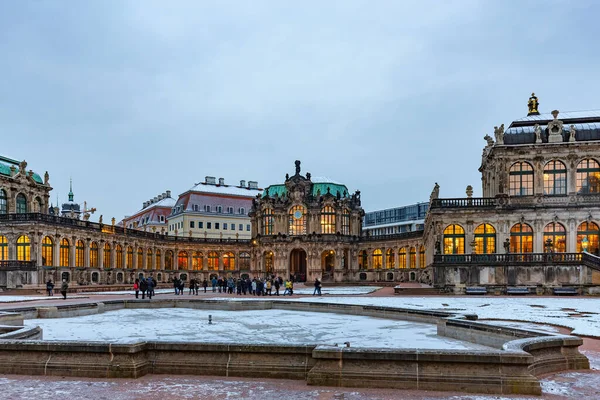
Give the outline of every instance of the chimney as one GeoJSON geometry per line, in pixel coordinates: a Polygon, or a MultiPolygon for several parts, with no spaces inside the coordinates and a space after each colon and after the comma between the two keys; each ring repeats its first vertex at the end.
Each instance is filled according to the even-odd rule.
{"type": "Polygon", "coordinates": [[[166,196],[167,198],[171,198],[171,191],[169,190],[166,191],[166,196]]]}
{"type": "Polygon", "coordinates": [[[243,188],[245,187],[246,183],[246,181],[244,180],[240,180],[240,187],[243,188]]]}
{"type": "Polygon", "coordinates": [[[146,208],[148,206],[148,202],[147,201],[143,203],[143,208],[146,208]]]}
{"type": "Polygon", "coordinates": [[[219,178],[219,185],[225,185],[225,183],[224,178],[219,178]]]}
{"type": "Polygon", "coordinates": [[[210,184],[214,185],[216,183],[215,179],[216,179],[215,177],[207,176],[205,178],[205,182],[206,184],[210,184]]]}
{"type": "Polygon", "coordinates": [[[157,197],[159,202],[160,201],[163,199],[163,194],[159,194],[157,197]]]}
{"type": "Polygon", "coordinates": [[[152,200],[153,203],[156,203],[158,201],[158,197],[154,197],[152,200]]]}
{"type": "Polygon", "coordinates": [[[248,181],[248,188],[251,189],[258,189],[258,182],[256,181],[248,181]]]}

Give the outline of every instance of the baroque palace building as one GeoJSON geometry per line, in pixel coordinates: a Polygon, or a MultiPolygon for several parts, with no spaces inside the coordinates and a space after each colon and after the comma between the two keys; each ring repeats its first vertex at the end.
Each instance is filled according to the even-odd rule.
{"type": "Polygon", "coordinates": [[[295,174],[286,176],[284,182],[260,190],[254,182],[231,186],[209,180],[181,195],[176,202],[167,192],[144,204],[142,210],[118,224],[78,218],[77,212],[59,217],[56,208],[49,212],[49,177],[26,171],[27,163],[0,157],[0,289],[40,285],[47,280],[66,280],[82,284],[129,284],[138,276],[152,275],[160,282],[167,282],[177,277],[202,279],[214,276],[256,276],[277,275],[310,281],[316,278],[332,282],[393,282],[414,281],[432,284],[438,288],[459,293],[474,287],[503,294],[515,285],[539,293],[551,293],[554,287],[565,287],[584,293],[597,293],[600,282],[600,136],[600,115],[599,111],[539,114],[537,97],[531,95],[528,116],[514,121],[505,131],[503,124],[494,129],[494,139],[486,134],[481,166],[483,197],[473,197],[472,186],[467,187],[465,198],[439,198],[440,187],[436,184],[427,203],[364,214],[359,190],[352,193],[342,183],[301,173],[300,161],[296,161],[295,174]],[[218,218],[236,226],[225,234],[209,235],[197,221],[209,222],[218,218]],[[213,205],[229,208],[213,214],[213,205]],[[245,222],[239,227],[245,217],[251,229],[248,236],[245,222]]]}

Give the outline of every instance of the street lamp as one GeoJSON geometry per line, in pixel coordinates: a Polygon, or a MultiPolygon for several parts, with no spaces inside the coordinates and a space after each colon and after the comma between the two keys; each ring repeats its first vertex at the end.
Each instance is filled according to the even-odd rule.
{"type": "Polygon", "coordinates": [[[586,235],[582,240],[582,242],[581,243],[583,252],[587,252],[589,244],[589,241],[586,235]]]}

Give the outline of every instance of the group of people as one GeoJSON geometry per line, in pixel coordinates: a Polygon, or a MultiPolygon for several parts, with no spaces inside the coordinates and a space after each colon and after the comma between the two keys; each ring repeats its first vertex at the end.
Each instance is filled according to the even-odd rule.
{"type": "MultiPolygon", "coordinates": [[[[69,286],[67,280],[63,279],[60,292],[64,298],[62,299],[66,299],[69,286]]],[[[54,292],[54,288],[55,286],[51,279],[46,282],[46,288],[48,295],[49,296],[53,296],[54,292]]]]}
{"type": "Polygon", "coordinates": [[[147,278],[143,277],[139,279],[135,279],[133,287],[135,294],[136,299],[139,298],[139,291],[142,295],[142,299],[145,299],[146,295],[148,296],[148,299],[151,299],[154,294],[154,290],[157,284],[153,277],[151,276],[147,278]]]}

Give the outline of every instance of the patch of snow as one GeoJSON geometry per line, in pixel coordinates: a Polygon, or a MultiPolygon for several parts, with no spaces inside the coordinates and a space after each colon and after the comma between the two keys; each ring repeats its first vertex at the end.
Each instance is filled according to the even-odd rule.
{"type": "Polygon", "coordinates": [[[205,342],[288,344],[330,344],[350,342],[352,347],[447,349],[490,349],[487,347],[439,336],[435,325],[340,314],[275,310],[242,311],[200,310],[180,308],[164,308],[160,309],[127,309],[86,316],[67,318],[25,320],[26,326],[41,326],[44,340],[70,341],[75,340],[128,343],[149,340],[205,342]],[[208,324],[208,315],[212,315],[213,324],[208,324]]]}
{"type": "MultiPolygon", "coordinates": [[[[0,303],[23,302],[29,301],[48,300],[62,300],[62,295],[58,294],[52,296],[22,296],[0,295],[0,303]]],[[[67,299],[82,298],[87,298],[87,296],[77,295],[67,295],[67,299]]]]}
{"type": "MultiPolygon", "coordinates": [[[[320,292],[324,295],[361,295],[371,293],[376,291],[382,289],[382,287],[372,286],[357,286],[355,287],[350,286],[346,287],[322,287],[320,292]]],[[[306,287],[294,288],[294,294],[303,295],[312,295],[314,291],[314,287],[306,287]]]]}

